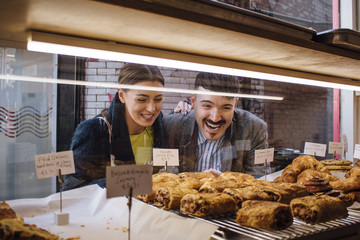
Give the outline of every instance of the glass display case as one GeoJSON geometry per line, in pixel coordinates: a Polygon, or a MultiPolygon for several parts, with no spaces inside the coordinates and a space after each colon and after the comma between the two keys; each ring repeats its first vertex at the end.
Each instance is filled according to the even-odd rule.
{"type": "MultiPolygon", "coordinates": [[[[260,178],[273,173],[279,173],[298,156],[306,155],[305,144],[312,143],[325,145],[325,155],[315,157],[319,160],[338,158],[351,161],[351,166],[357,166],[356,148],[360,142],[360,82],[358,34],[353,31],[334,31],[352,38],[340,37],[341,43],[329,40],[329,34],[319,32],[333,28],[332,5],[327,1],[322,1],[312,8],[299,12],[296,6],[301,2],[292,0],[286,15],[286,4],[280,1],[164,1],[68,1],[52,3],[40,0],[21,5],[20,3],[0,3],[3,7],[18,16],[16,8],[27,13],[27,19],[15,18],[9,15],[0,37],[0,201],[28,198],[44,198],[60,191],[59,177],[38,179],[34,158],[38,155],[74,150],[74,156],[76,173],[72,177],[80,179],[78,186],[70,179],[71,184],[62,190],[76,189],[94,182],[105,188],[105,165],[139,164],[147,151],[143,147],[179,149],[179,166],[166,168],[169,172],[193,172],[214,169],[217,174],[228,171],[244,172],[260,178]],[[133,82],[119,83],[129,63],[149,65],[153,72],[145,77],[139,85],[133,82]],[[273,158],[269,164],[255,162],[255,150],[274,149],[273,158]],[[329,153],[330,143],[340,143],[341,151],[329,153]],[[144,132],[150,136],[143,144],[134,138],[144,132]],[[122,111],[123,117],[114,120],[115,111],[122,111]],[[206,82],[206,87],[197,85],[201,78],[206,82]],[[219,77],[220,86],[211,81],[219,77]],[[104,156],[108,160],[95,163],[104,156]],[[94,166],[88,162],[95,160],[94,166]]],[[[165,170],[154,167],[154,173],[165,170]]],[[[104,193],[97,189],[102,198],[104,193]]],[[[344,172],[336,174],[344,177],[344,172]]]]}
{"type": "MultiPolygon", "coordinates": [[[[187,17],[192,18],[200,14],[208,17],[196,20],[199,24],[194,23],[193,27],[212,34],[205,39],[209,46],[202,48],[202,54],[182,45],[183,38],[177,42],[183,53],[168,51],[173,47],[169,45],[162,50],[117,44],[112,46],[107,43],[59,35],[33,32],[32,37],[46,41],[68,43],[74,46],[92,47],[152,56],[161,56],[175,60],[209,64],[211,71],[224,71],[216,67],[246,70],[242,72],[235,72],[241,83],[241,94],[249,94],[250,97],[241,97],[237,103],[238,107],[252,113],[266,122],[268,126],[269,147],[274,147],[276,155],[274,171],[286,166],[296,154],[303,152],[304,142],[308,141],[326,143],[336,141],[349,143],[344,150],[343,157],[351,159],[354,145],[358,140],[358,91],[351,91],[351,85],[340,93],[330,84],[335,83],[355,84],[353,88],[358,84],[355,78],[358,53],[331,47],[314,42],[308,42],[317,32],[311,29],[247,11],[241,7],[248,7],[251,11],[267,7],[259,1],[219,2],[200,2],[189,8],[191,1],[178,5],[159,1],[154,3],[160,14],[151,15],[153,10],[145,3],[135,5],[125,2],[118,2],[117,7],[104,4],[100,1],[87,5],[88,10],[101,6],[111,15],[119,11],[128,12],[128,19],[135,17],[139,19],[150,17],[154,23],[153,30],[163,31],[162,26],[157,25],[163,15],[165,20],[178,24],[175,28],[191,29],[191,23],[183,20],[186,15],[178,16],[179,11],[193,13],[187,17]],[[249,41],[244,46],[226,43],[225,39],[217,38],[222,33],[230,40],[249,41]],[[300,77],[301,84],[283,83],[282,76],[300,77]],[[266,24],[276,34],[248,31],[248,27],[266,30],[266,24]],[[325,87],[308,86],[307,79],[325,82],[325,87]],[[259,48],[259,54],[254,54],[256,46],[266,43],[271,47],[259,48]],[[265,99],[265,96],[281,97],[282,101],[265,99]],[[293,46],[286,43],[294,39],[294,32],[297,39],[293,46]],[[215,40],[224,42],[219,45],[213,45],[215,40]],[[279,35],[288,36],[279,41],[279,35]],[[301,41],[308,41],[306,48],[301,41]],[[355,79],[346,83],[348,77],[355,79]],[[249,18],[243,25],[240,21],[249,18]],[[247,45],[253,40],[256,45],[247,45]],[[221,24],[225,21],[229,22],[227,26],[221,24]],[[240,28],[235,31],[236,23],[240,28]],[[230,31],[221,31],[221,27],[230,31]],[[231,50],[239,56],[232,55],[231,50]],[[173,9],[167,13],[165,9],[173,9]],[[214,14],[214,10],[218,10],[218,14],[214,14]],[[241,62],[245,58],[248,63],[241,62]],[[266,73],[259,77],[258,73],[266,73]],[[349,122],[348,116],[354,120],[349,122]],[[166,17],[173,14],[172,18],[166,17]]],[[[5,47],[10,43],[5,41],[1,51],[1,103],[2,111],[1,126],[2,147],[5,158],[1,161],[3,174],[2,190],[6,199],[30,196],[40,196],[55,190],[55,185],[47,188],[37,187],[43,180],[34,182],[35,191],[25,184],[33,184],[28,179],[34,179],[32,159],[35,154],[68,150],[76,127],[81,121],[95,117],[103,109],[109,107],[117,87],[101,86],[101,83],[116,83],[120,69],[126,59],[119,61],[98,57],[83,57],[59,55],[31,52],[18,48],[5,47]],[[67,79],[81,81],[81,83],[44,83],[42,79],[67,79]],[[18,189],[26,189],[27,194],[15,193],[18,189]]],[[[176,68],[176,64],[170,68],[160,64],[160,68],[165,80],[165,87],[169,89],[185,89],[184,92],[164,91],[162,112],[167,116],[176,106],[179,101],[191,100],[191,92],[185,94],[186,90],[193,90],[195,78],[200,71],[195,67],[176,68]]],[[[323,21],[328,23],[331,16],[331,5],[325,5],[306,8],[310,12],[319,12],[313,16],[324,16],[323,21]]],[[[193,46],[198,47],[206,42],[200,42],[197,33],[182,35],[182,37],[190,38],[193,46]]],[[[138,34],[138,39],[127,39],[135,44],[142,38],[141,45],[156,46],[146,42],[147,36],[138,34]]],[[[274,2],[274,7],[269,3],[268,9],[284,9],[283,3],[274,2]]],[[[44,10],[50,7],[38,2],[39,14],[45,14],[44,10]]],[[[60,24],[57,17],[46,19],[53,24],[60,24]]],[[[140,25],[134,23],[129,30],[139,30],[140,25]]],[[[12,10],[15,5],[4,5],[4,9],[12,10]]],[[[33,14],[28,6],[22,6],[23,10],[33,14]]],[[[84,22],[79,22],[79,26],[89,24],[89,19],[84,22]]],[[[105,19],[103,11],[96,17],[105,19]]],[[[170,31],[167,37],[175,37],[174,33],[170,31]]],[[[22,24],[21,18],[12,22],[22,24]]],[[[61,12],[65,4],[55,11],[61,12]]],[[[70,10],[65,13],[75,17],[70,10]]],[[[289,10],[289,15],[296,15],[289,10]]],[[[3,28],[9,32],[15,31],[3,28]]],[[[64,16],[64,12],[57,16],[64,16]]]]}

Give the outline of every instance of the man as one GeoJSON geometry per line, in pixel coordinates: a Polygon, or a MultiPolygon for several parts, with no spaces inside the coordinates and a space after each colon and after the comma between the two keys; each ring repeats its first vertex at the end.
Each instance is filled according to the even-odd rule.
{"type": "MultiPolygon", "coordinates": [[[[267,125],[264,121],[247,111],[237,108],[237,98],[202,94],[192,95],[191,103],[193,108],[187,115],[179,114],[171,114],[165,117],[163,122],[166,135],[166,142],[170,148],[179,148],[180,161],[179,172],[214,170],[223,172],[226,171],[233,171],[249,173],[257,177],[264,174],[264,167],[254,164],[254,153],[256,149],[262,149],[267,148],[267,125]]],[[[237,77],[210,73],[199,73],[196,78],[195,85],[195,89],[207,92],[219,92],[238,93],[240,84],[237,77]]]]}

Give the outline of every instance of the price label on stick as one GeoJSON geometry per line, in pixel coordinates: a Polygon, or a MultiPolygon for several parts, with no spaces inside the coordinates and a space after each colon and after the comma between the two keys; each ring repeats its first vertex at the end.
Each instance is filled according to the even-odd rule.
{"type": "Polygon", "coordinates": [[[271,148],[267,149],[255,150],[255,164],[261,164],[266,162],[269,163],[273,161],[274,155],[274,148],[271,148]]]}
{"type": "Polygon", "coordinates": [[[345,134],[343,134],[342,137],[343,147],[344,153],[345,155],[348,151],[348,142],[347,135],[345,134]]]}
{"type": "Polygon", "coordinates": [[[333,154],[342,154],[343,148],[343,144],[338,142],[329,142],[329,148],[328,153],[333,154]]]}
{"type": "Polygon", "coordinates": [[[62,175],[68,174],[75,173],[74,161],[73,156],[73,151],[64,151],[62,152],[53,153],[47,154],[35,155],[35,166],[38,180],[39,179],[51,177],[58,176],[60,168],[62,175]]]}
{"type": "Polygon", "coordinates": [[[359,159],[360,159],[360,144],[355,144],[354,155],[353,157],[359,159]]]}
{"type": "Polygon", "coordinates": [[[107,198],[121,196],[125,196],[129,195],[130,188],[134,189],[133,190],[133,195],[146,194],[152,193],[152,165],[118,165],[120,166],[106,167],[106,176],[107,198]]]}
{"type": "Polygon", "coordinates": [[[156,166],[165,166],[167,163],[167,166],[179,166],[179,154],[178,149],[158,148],[154,148],[153,151],[153,165],[156,166]]]}
{"type": "Polygon", "coordinates": [[[318,156],[325,157],[326,153],[326,149],[327,145],[325,144],[320,144],[308,142],[305,142],[304,153],[305,154],[310,155],[314,155],[318,156]]]}

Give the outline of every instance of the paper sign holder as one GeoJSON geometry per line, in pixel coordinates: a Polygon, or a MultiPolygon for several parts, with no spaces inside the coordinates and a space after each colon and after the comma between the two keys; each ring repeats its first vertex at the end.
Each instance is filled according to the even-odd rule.
{"type": "Polygon", "coordinates": [[[55,224],[60,225],[65,225],[69,224],[69,213],[66,213],[62,211],[62,186],[63,180],[61,172],[61,169],[59,169],[59,173],[58,178],[60,193],[59,191],[60,196],[60,200],[59,198],[60,204],[60,212],[55,212],[54,215],[54,220],[55,224]]]}
{"type": "Polygon", "coordinates": [[[130,187],[129,191],[128,200],[128,204],[127,204],[129,209],[128,220],[128,240],[130,240],[130,236],[131,222],[131,213],[132,199],[133,191],[133,187],[130,187]]]}

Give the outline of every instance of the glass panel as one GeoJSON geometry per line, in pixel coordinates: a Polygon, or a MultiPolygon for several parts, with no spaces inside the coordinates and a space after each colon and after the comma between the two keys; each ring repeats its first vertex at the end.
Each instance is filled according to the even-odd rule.
{"type": "MultiPolygon", "coordinates": [[[[180,152],[180,167],[168,171],[195,171],[202,168],[198,166],[201,150],[204,157],[207,151],[198,148],[204,141],[212,140],[221,142],[209,142],[223,147],[219,154],[220,163],[205,167],[223,171],[244,171],[258,177],[265,173],[263,163],[246,168],[242,164],[252,157],[251,149],[275,148],[274,160],[266,173],[281,170],[304,151],[304,142],[327,144],[333,140],[333,104],[334,100],[333,89],[307,86],[299,84],[290,84],[250,78],[236,77],[239,81],[238,89],[240,93],[258,96],[280,96],[285,98],[281,101],[245,98],[241,98],[233,103],[232,98],[202,94],[195,97],[185,91],[195,89],[195,81],[200,72],[181,69],[164,68],[160,66],[159,69],[165,81],[165,87],[172,89],[182,89],[181,93],[164,92],[162,101],[163,125],[170,116],[180,116],[171,128],[163,129],[169,138],[164,138],[162,143],[157,142],[156,131],[152,110],[137,107],[152,99],[153,108],[159,109],[156,104],[162,99],[146,90],[140,90],[140,99],[135,94],[134,103],[126,105],[133,90],[124,91],[123,99],[118,96],[117,86],[85,86],[72,97],[80,102],[81,108],[67,102],[54,103],[53,94],[59,102],[59,93],[52,84],[7,80],[4,76],[1,80],[1,116],[0,149],[3,154],[0,159],[0,187],[2,199],[10,199],[24,197],[43,196],[53,192],[51,179],[37,180],[34,165],[34,155],[54,152],[55,140],[61,133],[55,131],[56,108],[61,105],[63,112],[69,111],[80,117],[76,123],[69,121],[58,121],[57,129],[69,129],[87,120],[90,125],[82,125],[83,131],[79,131],[77,135],[66,136],[70,139],[74,136],[80,144],[72,147],[77,165],[77,173],[82,171],[93,172],[93,178],[87,179],[82,178],[80,185],[68,186],[68,189],[90,183],[104,184],[104,170],[106,165],[110,165],[110,153],[114,153],[115,159],[114,164],[135,163],[132,153],[142,158],[150,152],[147,148],[150,140],[150,146],[178,148],[180,152]],[[144,144],[128,137],[134,126],[144,126],[138,123],[136,118],[151,122],[149,126],[153,127],[144,137],[144,144]],[[118,119],[100,115],[103,109],[110,108],[112,101],[125,102],[125,107],[117,109],[122,117],[118,119]],[[186,102],[196,109],[203,109],[202,113],[191,112],[186,114],[172,113],[180,101],[186,102]],[[105,118],[112,127],[113,141],[109,146],[108,129],[105,118]],[[267,124],[267,147],[264,141],[263,123],[267,124]],[[235,105],[239,109],[236,114],[232,109],[235,105]],[[219,131],[221,137],[212,139],[219,131]],[[201,133],[208,140],[200,139],[201,133]],[[262,124],[253,126],[254,121],[262,124]]],[[[53,55],[26,52],[22,50],[2,48],[2,73],[33,77],[56,79],[54,72],[61,68],[76,68],[77,74],[87,82],[108,83],[117,83],[125,63],[99,59],[81,59],[82,67],[76,67],[70,56],[65,61],[57,63],[53,55]]],[[[325,157],[316,157],[320,160],[334,157],[327,153],[325,157]]],[[[353,131],[353,126],[346,126],[348,131],[353,131]]],[[[141,127],[139,134],[130,134],[137,136],[144,132],[141,127]]],[[[68,71],[69,79],[75,79],[68,71]]],[[[69,143],[66,150],[71,148],[69,143]]],[[[339,157],[346,158],[346,154],[339,157]]]]}
{"type": "Polygon", "coordinates": [[[332,1],[324,0],[313,1],[291,0],[284,1],[274,0],[218,0],[218,1],[253,11],[259,13],[283,20],[289,22],[314,29],[319,32],[327,30],[332,29],[332,1]]]}
{"type": "MultiPolygon", "coordinates": [[[[51,179],[38,180],[35,173],[34,156],[37,154],[52,152],[53,114],[52,92],[53,84],[25,82],[1,79],[0,100],[0,150],[1,154],[0,159],[0,190],[1,200],[26,197],[36,197],[49,195],[52,191],[51,179]]],[[[54,67],[53,56],[49,54],[32,53],[17,49],[5,48],[1,48],[1,58],[2,74],[6,74],[24,76],[48,77],[53,78],[54,67]]]]}

